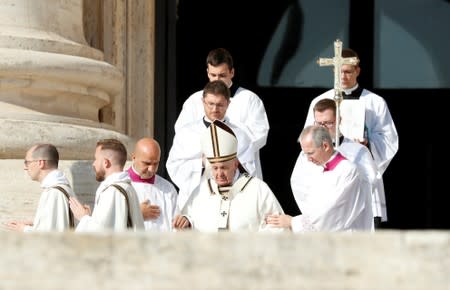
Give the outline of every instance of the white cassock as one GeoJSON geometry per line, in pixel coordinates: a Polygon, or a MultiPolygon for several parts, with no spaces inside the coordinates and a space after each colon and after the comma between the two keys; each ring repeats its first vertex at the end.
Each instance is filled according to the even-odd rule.
{"type": "Polygon", "coordinates": [[[205,232],[232,231],[267,231],[280,232],[286,230],[282,228],[275,228],[265,223],[265,217],[269,214],[283,214],[283,211],[278,201],[266,183],[256,177],[252,177],[247,174],[241,174],[237,173],[234,184],[227,193],[219,194],[219,187],[212,178],[203,180],[199,188],[192,194],[181,213],[188,218],[194,230],[205,232]]]}
{"type": "Polygon", "coordinates": [[[87,215],[81,218],[76,229],[77,232],[110,231],[123,231],[127,230],[127,224],[128,210],[126,200],[123,194],[111,184],[116,184],[123,188],[127,193],[129,202],[130,214],[134,231],[140,230],[144,230],[144,223],[137,195],[131,183],[128,173],[126,171],[111,174],[102,182],[100,184],[96,192],[94,209],[93,209],[91,217],[87,215]]]}
{"type": "MultiPolygon", "coordinates": [[[[166,168],[171,179],[179,189],[178,202],[179,209],[182,209],[186,201],[190,195],[199,185],[201,181],[203,171],[202,158],[201,137],[208,129],[205,125],[202,118],[192,122],[181,128],[175,134],[172,146],[167,159],[166,168]]],[[[230,122],[226,116],[225,122],[233,131],[237,138],[238,142],[237,156],[240,162],[249,174],[253,176],[257,173],[256,169],[255,150],[246,132],[230,122]]]]}
{"type": "Polygon", "coordinates": [[[136,191],[140,203],[149,200],[150,204],[159,206],[161,214],[157,219],[144,221],[145,229],[151,231],[166,232],[172,230],[172,221],[176,213],[177,205],[177,192],[174,186],[168,181],[156,174],[154,184],[132,181],[132,184],[136,191]]]}
{"type": "MultiPolygon", "coordinates": [[[[366,110],[365,111],[365,125],[367,128],[368,138],[370,146],[370,150],[380,173],[383,174],[398,150],[398,136],[396,128],[387,105],[385,101],[382,97],[364,89],[360,97],[360,100],[364,101],[366,110]]],[[[314,116],[313,107],[319,100],[327,98],[330,99],[334,99],[334,88],[318,96],[311,103],[308,112],[307,118],[305,123],[305,127],[314,124],[314,116]]]]}
{"type": "MultiPolygon", "coordinates": [[[[230,119],[230,121],[238,126],[246,132],[250,138],[255,149],[255,157],[257,168],[256,176],[262,179],[262,173],[259,150],[266,145],[269,128],[269,123],[263,102],[256,94],[249,90],[239,87],[234,95],[230,99],[230,104],[225,115],[230,119]]],[[[203,89],[191,95],[185,102],[175,124],[175,132],[178,132],[179,129],[189,123],[204,117],[204,109],[202,100],[203,96],[203,89]]]]}
{"type": "Polygon", "coordinates": [[[381,217],[383,222],[387,220],[386,203],[385,201],[384,186],[381,174],[379,172],[370,152],[367,147],[361,144],[354,142],[351,140],[345,138],[337,149],[345,157],[352,162],[356,164],[363,178],[364,183],[369,187],[372,193],[371,197],[372,201],[372,212],[374,217],[381,217]]]}
{"type": "Polygon", "coordinates": [[[37,209],[32,226],[25,226],[24,230],[25,232],[38,231],[63,231],[69,229],[69,205],[68,200],[64,193],[58,189],[54,188],[55,186],[59,186],[65,189],[70,196],[76,196],[70,186],[69,182],[62,171],[58,170],[53,170],[41,181],[41,187],[44,189],[40,197],[37,209]]]}
{"type": "Polygon", "coordinates": [[[372,213],[371,196],[370,189],[366,186],[362,185],[358,170],[355,164],[345,159],[339,162],[333,170],[325,171],[323,167],[308,161],[306,155],[301,152],[295,165],[291,178],[291,186],[294,197],[302,213],[301,215],[292,218],[292,232],[326,231],[372,231],[374,228],[374,222],[372,213]]]}
{"type": "MultiPolygon", "coordinates": [[[[387,220],[385,192],[383,183],[382,176],[385,171],[398,150],[399,143],[397,131],[386,102],[382,97],[371,92],[369,90],[363,89],[360,99],[365,102],[365,125],[369,142],[370,151],[377,166],[379,180],[376,184],[374,199],[377,205],[374,215],[381,216],[383,222],[387,220]]],[[[318,96],[311,102],[305,124],[305,127],[314,123],[314,116],[313,107],[319,100],[327,98],[334,99],[334,88],[318,96]]]]}

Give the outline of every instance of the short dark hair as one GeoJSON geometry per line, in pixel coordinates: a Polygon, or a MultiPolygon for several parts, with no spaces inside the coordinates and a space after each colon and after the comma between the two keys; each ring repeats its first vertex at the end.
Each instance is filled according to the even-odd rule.
{"type": "Polygon", "coordinates": [[[58,168],[59,159],[59,155],[58,151],[54,145],[50,144],[36,144],[33,151],[32,151],[31,155],[33,159],[45,160],[49,168],[58,168]]]}
{"type": "Polygon", "coordinates": [[[217,48],[215,49],[210,51],[207,57],[206,62],[206,66],[210,65],[214,67],[216,67],[222,64],[226,64],[231,71],[234,67],[233,63],[233,59],[230,53],[224,48],[217,48]]]}
{"type": "Polygon", "coordinates": [[[203,90],[203,98],[205,98],[207,94],[220,95],[225,97],[228,102],[230,100],[230,96],[231,94],[229,89],[223,81],[219,80],[213,80],[215,81],[208,82],[205,86],[203,90]]]}
{"type": "Polygon", "coordinates": [[[353,50],[349,48],[344,48],[343,50],[342,48],[341,56],[345,58],[354,57],[356,57],[358,60],[358,64],[355,66],[359,66],[360,60],[360,59],[357,53],[353,50]]]}
{"type": "Polygon", "coordinates": [[[323,112],[326,110],[331,109],[336,115],[336,103],[334,100],[325,98],[319,101],[314,105],[313,110],[315,112],[323,112]]]}
{"type": "Polygon", "coordinates": [[[127,160],[127,152],[126,148],[123,143],[116,139],[102,139],[97,142],[96,147],[100,147],[102,151],[103,150],[110,150],[114,152],[116,156],[118,164],[123,167],[125,164],[127,160]]]}

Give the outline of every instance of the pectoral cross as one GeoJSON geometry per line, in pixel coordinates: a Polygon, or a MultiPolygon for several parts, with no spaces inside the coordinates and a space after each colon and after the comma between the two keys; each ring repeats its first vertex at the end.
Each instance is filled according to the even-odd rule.
{"type": "Polygon", "coordinates": [[[321,66],[334,66],[334,99],[336,103],[336,134],[335,138],[336,146],[337,148],[339,145],[339,129],[340,111],[339,107],[342,100],[341,74],[341,69],[342,65],[357,65],[359,61],[357,57],[343,58],[342,55],[342,42],[338,38],[334,43],[334,50],[335,56],[332,58],[321,58],[316,62],[321,66]]]}

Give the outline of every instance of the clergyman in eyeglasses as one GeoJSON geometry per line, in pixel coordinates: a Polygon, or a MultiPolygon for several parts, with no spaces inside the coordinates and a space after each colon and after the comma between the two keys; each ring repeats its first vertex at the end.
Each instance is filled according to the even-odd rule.
{"type": "Polygon", "coordinates": [[[74,221],[72,213],[69,206],[69,196],[75,196],[68,180],[65,176],[63,172],[58,169],[59,157],[58,151],[54,145],[48,144],[36,144],[29,149],[26,153],[24,163],[24,169],[33,181],[40,182],[43,189],[39,201],[35,216],[33,221],[11,221],[6,223],[6,228],[16,231],[23,231],[27,232],[36,231],[63,231],[74,227],[74,221]]]}
{"type": "MultiPolygon", "coordinates": [[[[375,228],[379,228],[382,220],[386,220],[386,201],[385,197],[383,179],[371,154],[367,147],[344,136],[339,131],[340,135],[338,144],[340,144],[337,150],[350,161],[355,163],[360,171],[364,181],[372,193],[372,210],[374,217],[375,228]]],[[[326,127],[333,139],[336,135],[336,128],[339,124],[336,120],[336,103],[334,100],[325,98],[317,102],[313,109],[314,111],[315,125],[326,127]]],[[[291,185],[293,192],[297,191],[298,181],[296,177],[296,168],[302,166],[301,161],[302,156],[300,154],[292,175],[291,181],[291,185]]]]}
{"type": "Polygon", "coordinates": [[[189,196],[199,185],[205,169],[208,170],[208,164],[202,154],[200,141],[203,132],[207,130],[212,122],[216,120],[222,121],[233,130],[238,140],[238,149],[237,153],[241,164],[250,175],[258,177],[257,163],[256,158],[256,150],[247,131],[242,124],[233,123],[226,115],[227,110],[230,103],[230,90],[222,80],[214,80],[206,84],[203,91],[203,99],[204,115],[196,120],[183,126],[176,131],[166,164],[167,171],[173,183],[179,188],[178,206],[181,210],[189,196]]]}

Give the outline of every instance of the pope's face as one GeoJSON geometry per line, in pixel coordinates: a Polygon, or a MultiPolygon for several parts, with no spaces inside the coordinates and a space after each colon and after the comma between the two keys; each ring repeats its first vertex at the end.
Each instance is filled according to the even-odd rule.
{"type": "Polygon", "coordinates": [[[211,167],[212,175],[214,179],[219,186],[228,186],[233,184],[233,180],[237,169],[238,167],[238,159],[234,159],[229,161],[216,163],[211,164],[211,167]]]}

